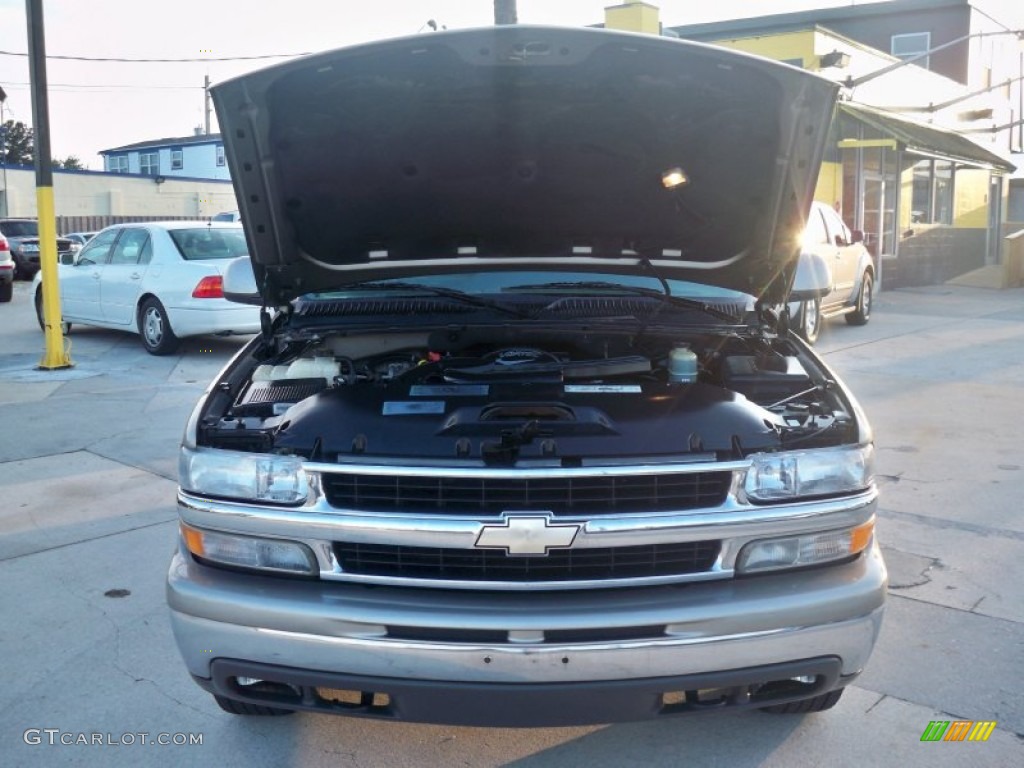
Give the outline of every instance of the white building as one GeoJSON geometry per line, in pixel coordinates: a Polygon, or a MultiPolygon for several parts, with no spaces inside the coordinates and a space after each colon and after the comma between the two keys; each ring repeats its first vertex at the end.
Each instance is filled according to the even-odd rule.
{"type": "Polygon", "coordinates": [[[230,175],[225,159],[223,142],[220,134],[203,134],[185,137],[167,138],[141,142],[104,150],[98,153],[103,157],[105,171],[110,173],[143,175],[144,176],[185,178],[201,180],[230,180],[230,175]]]}

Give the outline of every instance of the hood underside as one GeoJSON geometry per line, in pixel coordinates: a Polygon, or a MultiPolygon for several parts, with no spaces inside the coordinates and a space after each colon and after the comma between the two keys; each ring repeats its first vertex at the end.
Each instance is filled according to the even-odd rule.
{"type": "Polygon", "coordinates": [[[713,284],[777,302],[785,299],[834,106],[837,85],[784,65],[721,49],[671,39],[587,29],[507,26],[427,35],[338,50],[267,69],[217,86],[213,94],[259,287],[267,304],[280,305],[302,294],[354,282],[443,272],[521,269],[635,274],[653,268],[661,276],[713,284]]]}

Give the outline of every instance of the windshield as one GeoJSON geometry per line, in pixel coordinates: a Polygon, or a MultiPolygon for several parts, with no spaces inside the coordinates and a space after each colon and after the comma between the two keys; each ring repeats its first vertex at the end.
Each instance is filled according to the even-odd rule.
{"type": "Polygon", "coordinates": [[[205,228],[173,229],[169,233],[184,260],[198,260],[229,259],[247,255],[248,251],[242,228],[205,228]]]}
{"type": "Polygon", "coordinates": [[[0,232],[6,236],[11,237],[38,237],[38,223],[34,221],[4,221],[0,227],[0,232]]]}
{"type": "MultiPolygon", "coordinates": [[[[624,293],[639,288],[658,293],[666,292],[663,283],[655,276],[561,271],[500,271],[468,274],[464,272],[438,274],[421,277],[374,281],[373,285],[386,292],[389,283],[394,283],[396,292],[406,291],[411,284],[454,290],[473,295],[514,294],[536,293],[549,295],[614,294],[620,285],[624,293]]],[[[708,302],[753,303],[753,298],[744,293],[716,286],[681,280],[666,280],[673,297],[694,299],[708,302]]],[[[334,291],[307,294],[303,300],[334,300],[346,298],[365,298],[367,292],[354,286],[349,291],[342,286],[334,291]]]]}

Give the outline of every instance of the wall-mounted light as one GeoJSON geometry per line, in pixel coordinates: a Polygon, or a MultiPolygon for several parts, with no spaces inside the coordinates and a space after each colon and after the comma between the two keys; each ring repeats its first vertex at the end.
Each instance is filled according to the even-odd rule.
{"type": "Polygon", "coordinates": [[[836,50],[820,56],[820,68],[848,68],[851,58],[850,54],[836,50]]]}
{"type": "Polygon", "coordinates": [[[154,177],[154,182],[158,185],[162,185],[166,180],[164,176],[158,175],[154,177]]]}
{"type": "Polygon", "coordinates": [[[661,182],[666,189],[672,189],[684,186],[689,183],[689,178],[681,167],[673,167],[663,172],[661,176],[661,182]]]}

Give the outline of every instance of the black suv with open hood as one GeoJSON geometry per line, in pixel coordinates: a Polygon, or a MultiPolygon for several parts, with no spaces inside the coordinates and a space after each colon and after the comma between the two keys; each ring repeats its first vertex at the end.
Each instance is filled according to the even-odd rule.
{"type": "Polygon", "coordinates": [[[180,543],[168,575],[168,599],[178,643],[192,676],[230,713],[273,714],[302,709],[385,718],[500,725],[566,724],[638,719],[724,705],[807,711],[830,708],[868,660],[881,620],[886,574],[873,534],[876,499],[871,428],[848,389],[787,326],[786,299],[819,295],[828,285],[793,285],[799,244],[836,98],[835,85],[793,68],[713,47],[602,30],[500,27],[398,39],[313,56],[224,83],[212,90],[252,256],[226,270],[225,294],[264,305],[263,331],[220,372],[189,420],[180,455],[180,543]]]}

